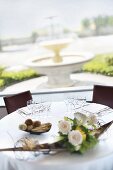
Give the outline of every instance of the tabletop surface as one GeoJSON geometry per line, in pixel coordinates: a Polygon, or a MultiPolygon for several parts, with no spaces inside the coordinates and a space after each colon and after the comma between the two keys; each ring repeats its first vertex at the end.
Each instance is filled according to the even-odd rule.
{"type": "MultiPolygon", "coordinates": [[[[7,166],[9,161],[11,165],[11,166],[16,169],[21,169],[26,167],[31,167],[31,169],[35,170],[38,164],[39,169],[51,169],[52,167],[56,168],[60,167],[62,169],[72,169],[75,167],[80,169],[83,170],[85,165],[86,169],[93,169],[91,168],[96,169],[100,168],[99,170],[103,168],[108,169],[106,170],[110,169],[113,165],[112,161],[113,157],[113,144],[112,146],[113,141],[112,137],[113,133],[113,126],[111,126],[107,132],[100,138],[100,141],[98,145],[94,148],[82,155],[78,154],[71,154],[67,152],[61,152],[56,154],[50,155],[45,155],[41,154],[35,157],[33,157],[32,161],[30,160],[26,160],[20,161],[20,155],[17,157],[14,152],[4,152],[0,153],[0,163],[3,163],[2,158],[5,158],[4,157],[8,159],[7,164],[7,166]],[[93,167],[94,163],[96,165],[93,167]]],[[[49,143],[55,140],[55,136],[58,135],[58,121],[63,119],[64,116],[73,117],[73,111],[70,112],[66,102],[65,101],[59,102],[52,102],[51,104],[51,108],[49,112],[38,114],[30,118],[35,119],[41,120],[41,122],[50,122],[52,123],[52,127],[50,131],[46,133],[39,135],[32,135],[26,132],[19,130],[18,126],[28,118],[28,116],[23,115],[16,111],[12,113],[0,120],[0,148],[11,147],[13,147],[16,142],[21,138],[26,137],[31,137],[36,139],[41,143],[49,142],[49,143]]],[[[113,109],[111,109],[102,114],[100,118],[100,119],[106,122],[106,123],[110,121],[111,121],[113,113],[113,109]]],[[[4,170],[7,170],[7,168],[3,166],[4,170]]],[[[0,170],[2,170],[1,167],[0,170]]],[[[92,107],[93,109],[93,104],[92,107]]]]}

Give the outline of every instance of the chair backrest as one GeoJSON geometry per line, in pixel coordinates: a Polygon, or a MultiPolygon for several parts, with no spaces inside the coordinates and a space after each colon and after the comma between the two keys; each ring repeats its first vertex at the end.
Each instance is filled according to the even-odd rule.
{"type": "Polygon", "coordinates": [[[93,93],[92,102],[106,105],[112,108],[113,108],[113,86],[109,86],[99,85],[94,85],[93,93]]]}
{"type": "Polygon", "coordinates": [[[23,92],[9,96],[7,96],[3,97],[5,104],[8,114],[15,111],[16,110],[27,105],[27,101],[32,99],[32,96],[30,91],[25,91],[23,92]]]}
{"type": "Polygon", "coordinates": [[[7,115],[7,111],[5,106],[0,106],[0,119],[1,119],[7,115]]]}

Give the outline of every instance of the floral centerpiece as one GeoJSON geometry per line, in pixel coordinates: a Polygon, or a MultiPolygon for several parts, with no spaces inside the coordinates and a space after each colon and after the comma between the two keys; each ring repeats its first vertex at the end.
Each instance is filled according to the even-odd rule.
{"type": "Polygon", "coordinates": [[[74,119],[72,119],[68,117],[64,117],[64,120],[59,121],[58,125],[59,129],[59,139],[61,142],[62,146],[71,152],[76,152],[83,153],[87,151],[88,149],[92,148],[98,143],[98,139],[95,135],[95,130],[98,126],[98,121],[96,117],[96,116],[93,115],[87,116],[81,113],[77,113],[74,115],[76,115],[74,119]]]}
{"type": "Polygon", "coordinates": [[[105,124],[101,125],[100,124],[96,116],[92,114],[90,115],[86,115],[82,113],[78,112],[74,114],[76,115],[75,116],[74,119],[68,117],[64,117],[64,119],[59,121],[58,123],[59,131],[59,138],[56,139],[58,140],[52,143],[46,143],[40,144],[37,140],[27,137],[22,138],[18,140],[12,148],[1,148],[0,151],[28,151],[41,153],[48,154],[55,153],[55,154],[60,151],[68,150],[73,153],[83,153],[92,148],[99,142],[99,138],[101,134],[102,134],[113,124],[113,120],[105,124]]]}

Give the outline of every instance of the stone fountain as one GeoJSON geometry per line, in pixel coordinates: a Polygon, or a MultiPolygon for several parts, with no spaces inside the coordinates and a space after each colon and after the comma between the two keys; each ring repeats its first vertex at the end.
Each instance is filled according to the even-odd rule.
{"type": "Polygon", "coordinates": [[[42,57],[34,59],[32,59],[27,62],[27,66],[28,66],[34,69],[39,73],[42,74],[47,75],[48,79],[47,83],[45,84],[49,87],[64,87],[73,86],[75,82],[73,82],[70,78],[70,74],[77,71],[81,70],[82,67],[84,63],[85,63],[93,58],[93,55],[88,53],[84,54],[67,54],[61,55],[61,53],[62,49],[66,48],[71,42],[72,44],[72,39],[57,39],[55,40],[50,40],[41,42],[40,45],[54,52],[54,56],[47,56],[42,58],[42,57]]]}

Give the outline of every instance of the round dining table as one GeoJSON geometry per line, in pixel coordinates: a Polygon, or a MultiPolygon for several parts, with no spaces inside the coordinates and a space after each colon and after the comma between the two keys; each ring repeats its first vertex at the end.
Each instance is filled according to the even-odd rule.
{"type": "MultiPolygon", "coordinates": [[[[25,151],[20,152],[17,154],[16,152],[12,151],[1,151],[0,154],[0,170],[28,170],[26,169],[35,170],[58,170],[56,169],[63,170],[74,170],[72,169],[81,170],[112,170],[113,168],[113,125],[111,125],[109,129],[100,138],[99,142],[94,148],[87,151],[86,153],[82,154],[73,154],[66,151],[61,151],[50,154],[36,153],[28,152],[30,153],[24,153],[25,151]]],[[[49,110],[45,113],[43,112],[39,114],[33,115],[26,115],[21,113],[18,110],[6,116],[0,120],[0,149],[14,147],[16,142],[22,138],[31,138],[35,139],[39,141],[39,143],[51,143],[55,141],[55,138],[58,134],[58,121],[63,119],[64,116],[73,117],[75,117],[74,116],[73,112],[69,112],[66,102],[62,101],[59,102],[52,102],[51,105],[51,109],[49,110]],[[23,131],[19,129],[19,125],[23,123],[27,118],[31,118],[35,120],[39,120],[42,122],[50,122],[52,125],[51,129],[47,132],[39,135],[33,134],[23,131]]],[[[113,119],[113,111],[111,108],[110,112],[104,112],[107,113],[103,117],[103,119],[108,121],[108,122],[113,119]]]]}

